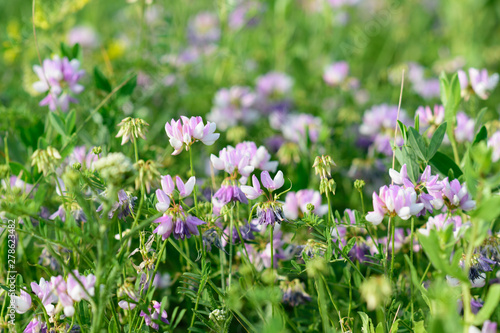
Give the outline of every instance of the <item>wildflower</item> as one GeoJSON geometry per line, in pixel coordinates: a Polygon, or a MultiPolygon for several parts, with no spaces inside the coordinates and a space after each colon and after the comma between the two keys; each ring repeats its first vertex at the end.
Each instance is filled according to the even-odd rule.
{"type": "Polygon", "coordinates": [[[222,130],[226,130],[230,127],[236,126],[240,122],[247,124],[254,122],[258,119],[258,114],[255,108],[256,95],[251,91],[249,87],[234,86],[228,89],[222,89],[217,92],[214,98],[213,106],[210,112],[207,116],[207,119],[217,124],[217,127],[222,130]]]}
{"type": "Polygon", "coordinates": [[[209,122],[205,125],[201,117],[194,117],[188,118],[182,115],[180,120],[176,120],[172,119],[170,123],[166,122],[165,129],[170,143],[174,150],[173,155],[179,155],[185,147],[186,152],[194,142],[199,141],[203,142],[206,145],[211,145],[219,138],[220,134],[218,133],[214,133],[216,129],[216,124],[209,122]]]}
{"type": "Polygon", "coordinates": [[[389,281],[383,276],[372,276],[363,282],[360,288],[361,295],[367,303],[367,308],[370,310],[375,310],[378,306],[383,305],[387,302],[392,294],[392,289],[389,281]]]}
{"type": "Polygon", "coordinates": [[[378,196],[374,191],[373,198],[374,211],[367,213],[366,220],[376,225],[381,223],[385,215],[393,217],[397,215],[404,220],[408,219],[413,215],[418,214],[424,207],[424,203],[416,203],[417,195],[414,189],[410,187],[405,189],[399,186],[393,185],[380,187],[378,196]]]}
{"type": "Polygon", "coordinates": [[[346,79],[349,73],[349,65],[344,60],[339,62],[333,63],[326,67],[324,71],[323,79],[326,83],[331,86],[337,86],[343,83],[346,79]]]}
{"type": "Polygon", "coordinates": [[[434,229],[439,230],[444,230],[451,226],[453,230],[454,238],[457,239],[463,229],[467,228],[467,224],[462,223],[462,219],[460,215],[452,216],[448,216],[448,214],[440,214],[429,218],[426,224],[426,227],[419,230],[420,233],[428,237],[430,230],[434,229]]]}
{"type": "Polygon", "coordinates": [[[486,320],[483,324],[482,328],[480,331],[477,327],[473,326],[469,326],[469,330],[468,333],[496,333],[497,331],[497,323],[486,320]]]}
{"type": "Polygon", "coordinates": [[[67,57],[61,58],[57,55],[50,59],[44,59],[42,67],[34,64],[33,68],[40,81],[33,83],[33,89],[40,93],[48,92],[48,95],[38,104],[41,106],[49,105],[49,110],[54,111],[59,108],[63,111],[69,110],[69,103],[78,103],[78,100],[73,96],[80,94],[85,88],[77,82],[86,74],[83,70],[80,70],[80,62],[76,59],[69,60],[67,57]]]}
{"type": "Polygon", "coordinates": [[[134,170],[132,163],[128,157],[121,153],[110,153],[106,156],[101,158],[94,163],[94,167],[100,174],[103,179],[107,181],[110,185],[117,186],[121,185],[127,178],[133,174],[134,170]]]}
{"type": "Polygon", "coordinates": [[[297,306],[305,303],[311,301],[311,296],[305,291],[305,287],[303,283],[298,279],[294,279],[293,281],[280,281],[280,288],[283,293],[282,301],[292,306],[297,306]]]}
{"type": "Polygon", "coordinates": [[[283,212],[283,208],[281,203],[277,202],[273,202],[269,201],[261,204],[257,208],[257,217],[259,224],[264,225],[270,225],[274,227],[275,222],[281,223],[282,221],[286,221],[286,218],[283,212]]]}
{"type": "Polygon", "coordinates": [[[493,150],[492,155],[492,160],[493,162],[497,162],[500,158],[500,131],[496,131],[488,140],[488,144],[487,142],[488,147],[492,149],[493,150]]]}
{"type": "Polygon", "coordinates": [[[223,206],[230,202],[234,201],[234,202],[238,201],[247,204],[248,202],[247,198],[242,190],[238,185],[238,184],[233,181],[229,179],[225,179],[222,184],[220,189],[214,194],[213,198],[218,201],[219,205],[223,206]]]}
{"type": "Polygon", "coordinates": [[[463,70],[458,70],[458,76],[460,84],[462,91],[462,96],[467,100],[471,93],[475,93],[478,97],[484,100],[488,99],[490,92],[494,90],[498,83],[499,79],[499,74],[495,73],[490,76],[488,75],[488,71],[485,69],[480,70],[473,68],[469,68],[469,78],[463,70]]]}
{"type": "MultiPolygon", "coordinates": [[[[455,138],[458,143],[469,142],[474,139],[474,134],[475,120],[468,117],[464,112],[461,111],[457,113],[456,120],[456,126],[454,132],[455,138]]],[[[448,138],[445,139],[449,142],[448,138]]]]}
{"type": "Polygon", "coordinates": [[[262,5],[256,1],[241,1],[234,9],[229,15],[228,20],[228,24],[231,29],[236,30],[246,27],[251,27],[257,25],[259,21],[258,15],[263,11],[262,5]]]}
{"type": "Polygon", "coordinates": [[[145,137],[146,130],[146,126],[150,125],[140,118],[136,118],[126,117],[117,126],[121,127],[116,137],[117,138],[122,137],[121,145],[123,145],[129,141],[134,142],[139,136],[146,141],[146,135],[145,137]]]}
{"type": "Polygon", "coordinates": [[[444,113],[444,107],[441,105],[434,105],[433,111],[429,106],[422,107],[424,106],[419,106],[415,114],[419,116],[420,127],[424,130],[428,130],[427,131],[428,138],[429,136],[430,138],[437,128],[443,123],[445,114],[444,113]]]}
{"type": "Polygon", "coordinates": [[[214,309],[209,315],[209,319],[214,322],[215,325],[220,328],[224,326],[224,322],[226,319],[227,314],[225,310],[223,309],[214,309]]]}
{"type": "Polygon", "coordinates": [[[76,222],[80,222],[83,223],[87,221],[87,217],[85,215],[83,210],[76,201],[72,201],[74,202],[67,203],[66,206],[62,205],[59,206],[58,210],[51,215],[49,217],[50,220],[55,220],[57,216],[58,217],[64,222],[66,221],[66,208],[76,222]]]}
{"type": "MultiPolygon", "coordinates": [[[[471,259],[468,275],[469,280],[473,288],[482,288],[485,284],[486,276],[485,272],[491,271],[493,270],[490,265],[495,264],[495,262],[477,253],[473,253],[471,259]]],[[[448,275],[446,277],[448,283],[452,286],[457,286],[460,284],[459,280],[448,275]]],[[[462,269],[465,268],[466,255],[464,253],[461,259],[459,265],[462,269]]]]}
{"type": "Polygon", "coordinates": [[[47,332],[47,325],[46,323],[41,321],[40,316],[33,318],[28,324],[23,332],[24,333],[32,333],[47,332]]]}
{"type": "Polygon", "coordinates": [[[439,209],[443,206],[443,202],[441,199],[441,191],[444,186],[437,175],[431,175],[431,166],[427,166],[419,177],[417,182],[414,184],[410,179],[407,173],[407,168],[405,163],[402,167],[400,173],[391,168],[389,174],[393,182],[398,185],[403,185],[404,188],[413,188],[418,196],[417,203],[424,203],[424,208],[417,216],[423,215],[428,211],[432,213],[434,208],[439,209]]]}
{"type": "MultiPolygon", "coordinates": [[[[118,191],[118,201],[113,204],[111,209],[108,214],[108,219],[112,219],[117,212],[117,218],[124,220],[127,216],[131,215],[134,205],[134,201],[138,198],[129,194],[123,190],[118,191]]],[[[98,208],[97,211],[98,212],[102,211],[104,207],[102,203],[98,208]]]]}
{"type": "MultiPolygon", "coordinates": [[[[383,104],[374,106],[363,114],[363,122],[360,127],[359,130],[361,134],[369,139],[375,150],[388,156],[392,155],[391,139],[393,141],[398,118],[398,106],[383,104]]],[[[400,110],[399,119],[403,124],[409,124],[409,120],[404,110],[400,110]]],[[[401,135],[397,135],[395,145],[400,147],[403,143],[403,139],[401,135]]]]}
{"type": "Polygon", "coordinates": [[[282,171],[278,171],[273,180],[271,178],[268,171],[263,171],[261,174],[261,179],[262,185],[272,192],[274,190],[281,188],[284,184],[284,179],[282,171]]]}
{"type": "Polygon", "coordinates": [[[183,183],[182,179],[178,176],[176,176],[176,181],[177,189],[179,190],[179,194],[181,198],[183,198],[187,197],[191,194],[193,190],[195,185],[196,179],[194,176],[190,177],[186,183],[183,183]]]}
{"type": "Polygon", "coordinates": [[[189,20],[188,27],[188,37],[191,43],[197,45],[205,45],[217,42],[220,38],[221,30],[220,32],[219,21],[216,15],[210,12],[201,12],[189,20]]]}
{"type": "Polygon", "coordinates": [[[83,169],[89,170],[93,170],[94,168],[93,164],[97,161],[98,157],[96,153],[95,155],[92,150],[88,151],[85,146],[79,146],[74,148],[73,152],[68,156],[67,163],[69,165],[74,165],[75,163],[79,163],[83,169]]]}
{"type": "Polygon", "coordinates": [[[257,92],[259,107],[260,110],[266,113],[271,113],[274,111],[281,110],[286,112],[290,107],[290,97],[293,85],[293,79],[283,73],[275,72],[271,72],[257,78],[257,92]]]}
{"type": "Polygon", "coordinates": [[[280,128],[283,134],[283,137],[287,140],[298,143],[301,142],[306,142],[309,140],[314,143],[317,142],[322,123],[321,118],[313,116],[309,114],[290,114],[285,117],[281,124],[280,128]]]}
{"type": "Polygon", "coordinates": [[[71,274],[68,275],[67,282],[67,288],[68,294],[75,302],[79,302],[83,299],[88,300],[94,296],[95,290],[96,277],[92,273],[86,276],[80,275],[75,269],[74,273],[75,277],[71,274]]]}
{"type": "Polygon", "coordinates": [[[14,300],[15,305],[15,309],[17,313],[22,314],[26,312],[30,309],[32,304],[32,300],[30,294],[21,289],[20,296],[14,296],[16,295],[11,296],[11,299],[14,300]]]}
{"type": "Polygon", "coordinates": [[[484,240],[480,250],[481,255],[497,263],[497,265],[500,264],[500,238],[499,234],[494,234],[490,236],[489,236],[484,240]]]}
{"type": "Polygon", "coordinates": [[[70,46],[77,44],[84,48],[93,48],[97,47],[99,43],[99,39],[97,33],[91,26],[77,26],[73,28],[69,31],[67,36],[67,40],[70,46]]]}
{"type": "Polygon", "coordinates": [[[301,216],[308,211],[307,206],[312,203],[313,207],[312,212],[320,216],[325,215],[328,210],[328,205],[321,205],[321,195],[318,191],[308,190],[300,190],[297,192],[288,192],[285,200],[285,204],[283,208],[286,218],[294,220],[301,216]]]}
{"type": "Polygon", "coordinates": [[[144,317],[146,325],[147,325],[157,330],[159,329],[159,324],[154,321],[156,321],[161,320],[164,324],[169,324],[167,312],[165,310],[161,311],[162,305],[163,304],[156,301],[152,301],[153,308],[152,310],[150,306],[148,309],[149,314],[141,310],[140,315],[140,317],[144,317]]]}
{"type": "Polygon", "coordinates": [[[186,214],[180,205],[175,205],[167,210],[164,215],[152,222],[158,223],[158,227],[153,232],[161,235],[163,240],[166,240],[173,231],[175,239],[180,239],[189,238],[193,235],[199,235],[198,226],[206,223],[205,222],[193,216],[186,214]]]}
{"type": "Polygon", "coordinates": [[[460,207],[464,211],[468,211],[474,209],[476,206],[476,201],[472,200],[468,191],[465,183],[461,184],[457,179],[453,179],[450,183],[447,176],[446,178],[442,180],[443,189],[442,190],[442,199],[445,205],[452,211],[460,207]]]}
{"type": "Polygon", "coordinates": [[[244,185],[241,187],[241,191],[245,194],[248,199],[253,200],[257,198],[261,195],[262,195],[263,191],[260,186],[260,184],[256,176],[254,174],[252,177],[252,186],[248,186],[244,185]]]}
{"type": "Polygon", "coordinates": [[[32,166],[36,165],[39,171],[43,173],[44,176],[47,176],[51,171],[55,171],[55,167],[57,160],[61,160],[61,156],[55,148],[49,146],[45,149],[38,149],[32,154],[31,158],[32,162],[31,164],[32,166]]]}
{"type": "Polygon", "coordinates": [[[54,314],[55,308],[52,303],[57,303],[58,299],[57,295],[53,291],[51,284],[42,277],[39,284],[32,282],[31,285],[32,292],[37,295],[40,300],[44,306],[47,313],[51,316],[54,314]]]}
{"type": "Polygon", "coordinates": [[[224,247],[221,241],[221,238],[218,233],[216,228],[212,228],[207,230],[203,233],[202,241],[203,239],[203,246],[209,251],[211,251],[211,246],[214,245],[225,252],[224,247]]]}
{"type": "MultiPolygon", "coordinates": [[[[261,161],[255,161],[258,159],[257,152],[258,150],[253,151],[248,149],[248,146],[239,144],[235,147],[229,146],[221,150],[218,157],[213,154],[211,156],[211,161],[214,168],[218,170],[223,170],[230,174],[232,178],[236,178],[237,174],[241,175],[240,182],[243,184],[254,170],[257,163],[264,164],[263,167],[274,166],[263,160],[261,161]]],[[[264,147],[264,153],[268,153],[267,152],[264,147]]]]}

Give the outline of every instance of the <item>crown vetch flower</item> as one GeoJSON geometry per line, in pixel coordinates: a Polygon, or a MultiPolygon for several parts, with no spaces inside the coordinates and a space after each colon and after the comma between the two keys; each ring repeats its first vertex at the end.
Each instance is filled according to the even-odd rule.
{"type": "Polygon", "coordinates": [[[69,274],[67,280],[67,287],[68,295],[76,302],[83,300],[81,299],[89,300],[89,296],[94,296],[95,290],[96,277],[92,273],[86,276],[80,275],[77,270],[73,271],[75,276],[78,280],[75,279],[72,274],[69,274]]]}
{"type": "Polygon", "coordinates": [[[324,81],[331,86],[337,86],[343,83],[347,77],[349,73],[349,65],[344,61],[343,61],[333,63],[326,67],[323,76],[324,81]]]}
{"type": "Polygon", "coordinates": [[[500,158],[500,131],[496,131],[488,140],[488,144],[487,142],[488,147],[492,149],[493,150],[492,155],[492,160],[493,162],[497,162],[500,158]]]}
{"type": "Polygon", "coordinates": [[[192,192],[194,188],[196,182],[196,178],[193,176],[188,179],[185,184],[179,176],[176,176],[176,185],[179,192],[180,197],[183,198],[188,197],[192,192]]]}
{"type": "Polygon", "coordinates": [[[311,301],[311,296],[305,291],[305,287],[303,283],[298,279],[294,279],[293,281],[280,281],[280,288],[283,293],[282,301],[292,306],[297,306],[305,303],[311,301]]]}
{"type": "Polygon", "coordinates": [[[418,115],[419,119],[420,127],[424,130],[428,130],[427,135],[431,137],[435,130],[443,123],[445,115],[444,112],[444,107],[441,105],[434,105],[433,110],[428,106],[419,106],[416,111],[416,115],[418,115]]]}
{"type": "Polygon", "coordinates": [[[121,145],[123,145],[129,141],[134,142],[137,138],[141,137],[142,139],[146,140],[145,132],[147,131],[146,126],[150,125],[143,120],[139,118],[135,118],[127,117],[122,120],[118,125],[120,129],[116,136],[116,138],[122,137],[121,145]]]}
{"type": "Polygon", "coordinates": [[[225,131],[228,127],[236,126],[239,122],[250,123],[258,119],[258,114],[255,108],[256,95],[251,91],[249,87],[234,86],[228,89],[222,89],[217,92],[214,98],[213,106],[210,113],[207,115],[207,119],[216,123],[218,128],[225,131]]]}
{"type": "Polygon", "coordinates": [[[373,201],[374,211],[368,212],[366,220],[376,225],[381,223],[385,215],[393,217],[397,215],[404,220],[408,219],[413,215],[417,215],[424,207],[424,203],[417,203],[417,194],[413,188],[404,188],[394,185],[380,187],[378,196],[374,191],[373,196],[373,201]]]}
{"type": "Polygon", "coordinates": [[[26,312],[30,309],[32,304],[32,300],[30,294],[26,292],[22,289],[19,296],[14,295],[10,297],[13,299],[15,303],[15,309],[17,313],[22,314],[26,312]]]}
{"type": "Polygon", "coordinates": [[[488,98],[492,90],[494,90],[498,83],[499,79],[499,74],[495,73],[490,76],[488,75],[488,71],[485,69],[479,70],[475,68],[469,68],[469,78],[465,72],[466,71],[460,70],[458,72],[458,76],[460,84],[462,91],[462,97],[468,99],[471,92],[475,93],[478,97],[484,100],[488,98]]]}
{"type": "Polygon", "coordinates": [[[69,60],[67,57],[61,58],[57,55],[50,59],[44,59],[42,66],[34,65],[33,69],[40,81],[33,83],[33,89],[40,93],[48,92],[48,95],[38,104],[41,106],[49,105],[50,111],[55,111],[58,107],[63,111],[69,110],[69,103],[78,103],[78,100],[73,96],[80,94],[85,88],[77,82],[84,76],[85,71],[80,70],[80,62],[76,59],[69,60]]]}
{"type": "Polygon", "coordinates": [[[288,192],[285,199],[285,203],[284,208],[285,216],[290,219],[296,219],[300,216],[307,212],[307,205],[311,203],[314,207],[313,212],[320,216],[324,215],[328,210],[328,205],[321,205],[321,194],[317,191],[306,189],[304,190],[300,190],[296,192],[288,192]]]}
{"type": "Polygon", "coordinates": [[[186,152],[194,142],[199,141],[203,142],[206,145],[211,145],[219,138],[220,134],[215,132],[217,124],[209,122],[205,125],[201,117],[193,117],[189,118],[182,115],[180,120],[171,119],[170,123],[166,122],[165,129],[170,143],[174,150],[173,155],[179,155],[185,147],[186,152]]]}
{"type": "Polygon", "coordinates": [[[149,314],[141,310],[140,315],[140,316],[145,318],[144,319],[146,324],[154,329],[158,330],[159,328],[159,324],[155,321],[161,320],[164,324],[169,324],[167,312],[164,310],[160,313],[162,305],[162,303],[155,301],[152,302],[153,306],[152,310],[150,306],[148,309],[149,314]]]}
{"type": "Polygon", "coordinates": [[[464,211],[468,211],[473,209],[476,207],[476,203],[471,197],[467,190],[466,183],[461,184],[457,179],[454,179],[450,182],[447,176],[446,178],[442,180],[443,189],[442,190],[442,199],[444,203],[450,210],[454,210],[460,208],[464,211]]]}
{"type": "Polygon", "coordinates": [[[193,235],[199,235],[198,226],[206,223],[205,222],[194,216],[186,214],[180,205],[175,205],[165,211],[164,215],[152,222],[160,224],[153,232],[161,235],[163,240],[165,240],[171,235],[172,231],[175,239],[182,239],[189,238],[193,235]]]}
{"type": "Polygon", "coordinates": [[[241,187],[241,191],[245,194],[248,199],[253,200],[257,198],[261,195],[262,195],[263,191],[260,186],[260,184],[256,176],[252,174],[252,186],[242,185],[241,187]]]}

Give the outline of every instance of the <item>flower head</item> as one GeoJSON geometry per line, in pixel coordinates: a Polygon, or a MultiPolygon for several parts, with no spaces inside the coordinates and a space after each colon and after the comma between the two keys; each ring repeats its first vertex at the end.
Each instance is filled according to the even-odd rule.
{"type": "Polygon", "coordinates": [[[196,141],[200,141],[207,145],[211,145],[219,138],[220,134],[215,132],[217,124],[209,122],[205,125],[201,117],[193,117],[189,118],[182,115],[180,120],[176,120],[172,119],[170,123],[166,122],[165,129],[170,143],[174,150],[173,155],[179,155],[184,149],[189,150],[190,146],[196,141]]]}
{"type": "Polygon", "coordinates": [[[394,217],[396,215],[405,220],[409,219],[413,215],[417,215],[424,207],[424,203],[417,203],[417,194],[413,188],[404,188],[394,185],[380,187],[378,196],[374,191],[373,198],[374,211],[367,213],[366,220],[376,225],[382,222],[385,215],[394,217]]]}
{"type": "Polygon", "coordinates": [[[447,176],[446,178],[442,180],[443,189],[442,190],[442,199],[449,210],[454,210],[460,208],[464,211],[468,211],[473,209],[476,207],[476,203],[471,197],[468,191],[465,183],[461,184],[457,179],[453,179],[450,183],[447,176]]]}
{"type": "Polygon", "coordinates": [[[85,72],[80,69],[80,62],[76,59],[69,60],[67,57],[61,58],[57,55],[50,59],[44,59],[42,67],[34,64],[33,68],[40,81],[34,82],[33,89],[40,93],[48,92],[48,95],[38,104],[41,106],[49,105],[49,109],[54,112],[58,107],[63,111],[69,110],[69,103],[76,103],[79,101],[73,96],[80,94],[85,88],[77,82],[84,76],[85,72]]]}
{"type": "Polygon", "coordinates": [[[116,136],[117,138],[122,137],[121,145],[123,145],[129,141],[133,142],[139,137],[146,140],[145,134],[146,132],[146,126],[150,125],[140,118],[136,118],[126,117],[117,125],[121,128],[116,136]]]}
{"type": "Polygon", "coordinates": [[[26,312],[30,309],[32,304],[32,300],[30,294],[26,292],[22,289],[19,296],[14,295],[10,297],[13,299],[15,304],[15,309],[17,313],[22,314],[26,312]]]}
{"type": "Polygon", "coordinates": [[[459,70],[458,73],[459,82],[462,89],[462,97],[468,99],[471,93],[475,93],[478,97],[484,100],[488,99],[490,92],[494,90],[498,83],[499,79],[499,74],[495,73],[490,76],[488,75],[488,71],[485,69],[479,70],[475,68],[469,68],[469,78],[463,70],[459,70]]]}
{"type": "Polygon", "coordinates": [[[162,305],[163,304],[156,301],[152,301],[153,308],[152,310],[150,306],[148,309],[149,314],[143,311],[140,312],[140,317],[144,317],[145,322],[146,324],[154,329],[158,330],[160,325],[156,322],[160,320],[165,324],[169,324],[167,312],[165,310],[161,311],[162,305]]]}
{"type": "Polygon", "coordinates": [[[349,73],[349,65],[344,60],[339,62],[333,63],[326,67],[323,75],[323,79],[328,85],[333,86],[337,86],[343,83],[346,79],[349,73]]]}

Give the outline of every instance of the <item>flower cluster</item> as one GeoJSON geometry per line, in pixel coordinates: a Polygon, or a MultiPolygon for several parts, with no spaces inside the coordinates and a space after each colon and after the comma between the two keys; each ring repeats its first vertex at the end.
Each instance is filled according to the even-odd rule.
{"type": "Polygon", "coordinates": [[[460,84],[462,91],[462,95],[465,99],[469,98],[471,94],[475,94],[480,98],[484,100],[488,98],[491,92],[494,90],[498,83],[499,79],[499,74],[495,73],[490,76],[486,69],[479,70],[475,68],[469,68],[468,77],[465,71],[461,70],[458,71],[458,76],[460,84]]]}
{"type": "Polygon", "coordinates": [[[218,128],[221,130],[225,130],[240,123],[248,124],[253,122],[258,119],[258,115],[255,104],[256,102],[256,96],[249,87],[234,86],[228,89],[222,89],[217,92],[214,98],[213,105],[211,112],[207,115],[207,119],[217,124],[218,128]]]}
{"type": "Polygon", "coordinates": [[[160,321],[164,323],[169,324],[167,312],[165,310],[161,311],[162,305],[163,304],[154,300],[152,302],[152,309],[150,306],[148,309],[148,313],[145,312],[141,310],[140,315],[140,317],[144,317],[145,323],[146,325],[151,327],[156,330],[160,329],[159,328],[159,325],[157,321],[160,321]]]}
{"type": "Polygon", "coordinates": [[[51,112],[59,109],[63,111],[68,111],[70,103],[76,103],[79,101],[73,96],[79,94],[85,89],[79,82],[86,72],[80,69],[80,62],[76,59],[69,60],[67,57],[61,58],[57,55],[50,59],[44,59],[42,66],[34,65],[33,68],[40,81],[33,83],[33,89],[40,93],[48,92],[48,95],[40,102],[40,106],[48,105],[51,112]]]}
{"type": "Polygon", "coordinates": [[[205,125],[201,117],[192,117],[190,118],[182,116],[180,120],[176,120],[172,119],[170,123],[166,122],[165,129],[170,143],[174,150],[173,155],[179,155],[184,149],[189,150],[192,144],[197,141],[200,141],[206,145],[212,145],[219,138],[220,134],[215,132],[217,124],[209,122],[205,125]]]}

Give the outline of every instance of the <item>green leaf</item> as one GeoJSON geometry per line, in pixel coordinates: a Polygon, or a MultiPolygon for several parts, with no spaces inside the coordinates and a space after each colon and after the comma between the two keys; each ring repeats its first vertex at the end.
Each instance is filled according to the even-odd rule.
{"type": "Polygon", "coordinates": [[[495,196],[488,199],[483,200],[481,205],[469,214],[473,217],[484,220],[489,221],[496,219],[500,214],[500,196],[495,196]]]}
{"type": "Polygon", "coordinates": [[[21,180],[22,180],[30,184],[33,184],[32,176],[30,171],[21,164],[17,162],[11,161],[9,161],[9,165],[11,170],[11,174],[17,176],[18,176],[22,173],[21,180]]]}
{"type": "Polygon", "coordinates": [[[48,114],[50,122],[54,129],[63,137],[67,136],[66,135],[65,126],[63,122],[59,116],[58,116],[53,112],[49,112],[48,114]]]}
{"type": "Polygon", "coordinates": [[[463,173],[459,166],[457,166],[455,162],[445,154],[438,152],[435,153],[435,154],[430,160],[431,165],[435,167],[439,172],[446,176],[449,175],[449,171],[452,170],[454,175],[453,178],[457,178],[461,176],[463,173]]]}
{"type": "Polygon", "coordinates": [[[486,127],[483,125],[479,131],[476,135],[474,141],[473,140],[473,145],[474,145],[482,141],[488,140],[487,139],[487,135],[488,135],[486,127]]]}
{"type": "Polygon", "coordinates": [[[103,90],[107,92],[111,92],[112,90],[111,85],[109,81],[105,76],[98,68],[99,67],[94,67],[94,75],[96,86],[99,89],[103,90]]]}
{"type": "Polygon", "coordinates": [[[80,43],[75,43],[72,49],[72,58],[70,59],[80,59],[81,57],[81,48],[79,44],[80,43]]]}
{"type": "Polygon", "coordinates": [[[137,84],[137,76],[135,75],[121,88],[119,89],[118,93],[123,96],[131,96],[137,84]]]}
{"type": "Polygon", "coordinates": [[[426,147],[424,141],[422,137],[414,128],[410,127],[409,130],[409,140],[411,147],[416,155],[422,159],[424,161],[426,161],[426,147]]]}
{"type": "Polygon", "coordinates": [[[427,333],[427,332],[424,325],[424,321],[419,321],[414,323],[414,333],[427,333]]]}
{"type": "Polygon", "coordinates": [[[429,146],[427,150],[426,158],[428,162],[435,155],[439,148],[444,138],[446,132],[447,124],[448,123],[444,122],[437,128],[432,137],[429,146]]]}
{"type": "Polygon", "coordinates": [[[490,318],[494,311],[497,307],[500,301],[500,284],[493,284],[490,288],[486,297],[485,303],[474,319],[474,325],[481,325],[485,321],[490,318]]]}
{"type": "Polygon", "coordinates": [[[358,313],[361,317],[363,325],[362,326],[362,332],[365,333],[375,333],[375,332],[372,321],[371,320],[366,313],[362,312],[358,312],[358,313]]]}
{"type": "MultiPolygon", "coordinates": [[[[397,333],[398,331],[399,322],[400,320],[398,319],[394,321],[391,327],[390,332],[391,333],[397,333]]],[[[379,324],[380,326],[380,323],[379,324]]]]}
{"type": "Polygon", "coordinates": [[[71,135],[72,132],[75,127],[76,121],[76,113],[74,109],[67,114],[66,119],[66,123],[65,127],[66,133],[68,136],[71,135]]]}

